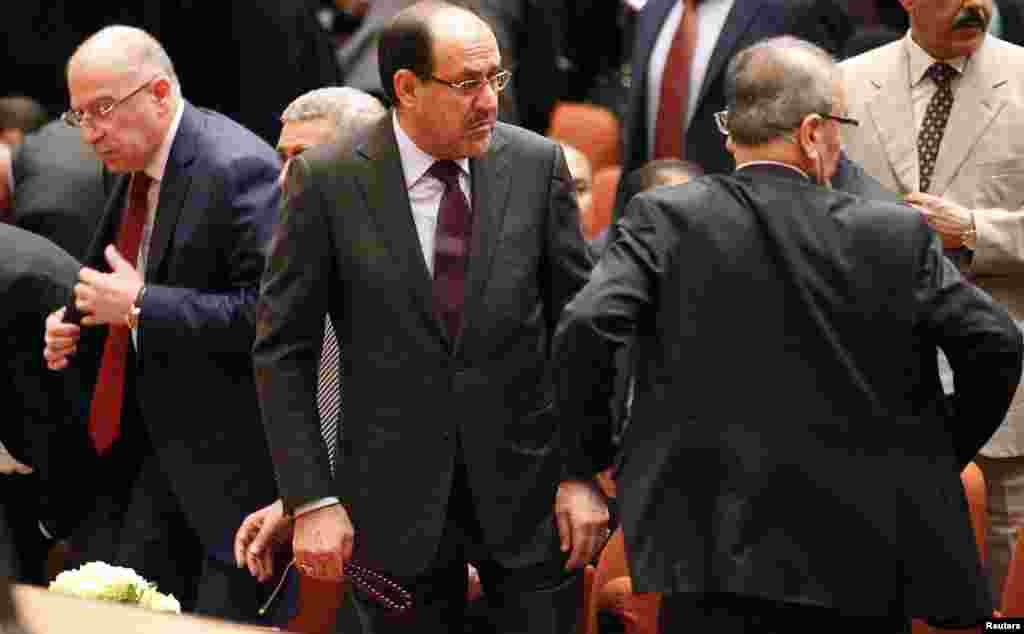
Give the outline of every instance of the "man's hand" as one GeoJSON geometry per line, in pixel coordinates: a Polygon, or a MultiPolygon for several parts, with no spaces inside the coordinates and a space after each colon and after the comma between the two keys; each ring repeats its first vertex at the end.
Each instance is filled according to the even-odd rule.
{"type": "Polygon", "coordinates": [[[274,573],[274,557],[278,549],[292,537],[292,519],[284,514],[282,500],[278,501],[247,516],[236,533],[234,545],[236,561],[239,568],[247,567],[251,574],[261,582],[267,581],[274,573]]]}
{"type": "Polygon", "coordinates": [[[79,273],[79,282],[74,288],[76,306],[83,314],[82,324],[88,326],[111,324],[123,325],[129,312],[143,284],[143,278],[128,261],[124,259],[113,245],[108,245],[104,253],[112,273],[103,273],[84,266],[79,273]]]}
{"type": "Polygon", "coordinates": [[[0,444],[0,474],[8,475],[15,474],[25,475],[33,473],[33,469],[14,458],[7,450],[1,442],[0,444]]]}
{"type": "Polygon", "coordinates": [[[951,201],[943,198],[920,192],[916,192],[905,195],[905,201],[920,209],[929,225],[940,235],[946,248],[958,248],[963,246],[963,233],[973,226],[973,218],[970,210],[951,201]]]}
{"type": "Polygon", "coordinates": [[[352,555],[354,541],[354,527],[344,507],[340,504],[335,504],[301,515],[295,519],[293,550],[296,566],[305,575],[322,580],[342,581],[344,564],[352,555]]]}
{"type": "Polygon", "coordinates": [[[566,565],[566,570],[581,568],[592,560],[601,546],[606,540],[609,533],[608,528],[609,514],[605,498],[594,481],[568,480],[560,484],[556,495],[555,506],[555,514],[560,535],[562,552],[572,551],[566,565]]]}
{"type": "Polygon", "coordinates": [[[69,357],[74,354],[77,349],[77,343],[80,337],[80,326],[63,322],[66,309],[62,307],[48,316],[45,323],[46,327],[44,339],[45,346],[43,355],[49,369],[54,370],[60,370],[66,368],[69,363],[69,357]]]}

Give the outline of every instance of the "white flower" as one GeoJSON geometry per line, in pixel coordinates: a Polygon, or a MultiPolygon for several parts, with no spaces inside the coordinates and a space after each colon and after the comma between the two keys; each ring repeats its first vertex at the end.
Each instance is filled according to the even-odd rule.
{"type": "Polygon", "coordinates": [[[49,586],[49,590],[86,598],[137,604],[148,609],[181,613],[180,604],[173,595],[165,595],[157,591],[155,584],[148,581],[129,568],[113,566],[99,561],[88,563],[75,570],[61,572],[49,586]]]}

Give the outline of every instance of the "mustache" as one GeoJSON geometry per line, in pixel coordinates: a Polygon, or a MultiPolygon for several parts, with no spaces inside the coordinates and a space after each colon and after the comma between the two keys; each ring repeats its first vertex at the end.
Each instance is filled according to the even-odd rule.
{"type": "Polygon", "coordinates": [[[976,6],[962,7],[954,19],[952,26],[953,30],[968,28],[977,28],[983,30],[987,29],[988,25],[988,17],[982,8],[976,6]]]}

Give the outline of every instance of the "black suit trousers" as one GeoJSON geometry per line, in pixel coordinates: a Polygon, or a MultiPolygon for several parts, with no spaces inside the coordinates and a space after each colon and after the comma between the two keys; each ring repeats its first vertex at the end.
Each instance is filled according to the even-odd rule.
{"type": "Polygon", "coordinates": [[[501,634],[563,634],[576,631],[583,597],[582,573],[563,569],[568,556],[560,551],[557,529],[552,530],[551,555],[543,564],[520,569],[502,567],[490,556],[484,542],[468,482],[462,447],[460,441],[444,530],[436,553],[427,570],[412,579],[394,579],[414,595],[414,608],[399,616],[390,615],[356,589],[339,609],[336,630],[339,634],[380,634],[422,632],[444,632],[463,634],[467,616],[467,563],[473,563],[478,569],[483,590],[482,606],[472,606],[471,614],[488,622],[486,631],[501,634]]]}
{"type": "MultiPolygon", "coordinates": [[[[663,596],[659,607],[658,634],[671,634],[689,632],[713,632],[717,634],[788,634],[801,631],[824,631],[843,628],[844,618],[839,611],[825,607],[780,602],[767,599],[729,594],[693,594],[682,593],[663,596]]],[[[847,617],[861,629],[879,634],[911,634],[910,620],[900,616],[888,617],[847,617]]]]}

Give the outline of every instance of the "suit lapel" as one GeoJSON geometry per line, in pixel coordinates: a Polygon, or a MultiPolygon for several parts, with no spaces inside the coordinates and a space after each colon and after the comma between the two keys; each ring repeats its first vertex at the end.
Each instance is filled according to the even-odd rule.
{"type": "Polygon", "coordinates": [[[891,46],[893,58],[879,65],[877,77],[868,80],[876,92],[867,105],[871,120],[877,131],[876,137],[883,147],[886,157],[900,187],[903,192],[917,191],[919,187],[919,164],[916,143],[916,130],[910,93],[909,61],[906,49],[903,44],[891,46]]]}
{"type": "Polygon", "coordinates": [[[201,123],[198,112],[186,101],[183,106],[185,110],[173,142],[161,184],[158,204],[151,236],[146,266],[145,279],[154,280],[167,252],[167,248],[183,209],[192,178],[189,168],[195,156],[195,143],[201,123]]]}
{"type": "Polygon", "coordinates": [[[463,312],[463,326],[455,347],[457,353],[464,338],[464,334],[473,322],[472,316],[478,304],[482,301],[498,236],[500,232],[507,207],[507,199],[509,194],[510,175],[503,150],[505,143],[499,126],[495,130],[489,150],[482,158],[470,160],[474,220],[470,256],[468,265],[463,312]]]}
{"type": "Polygon", "coordinates": [[[989,126],[1005,105],[1006,101],[999,93],[999,88],[1007,82],[1002,74],[1003,68],[994,55],[995,51],[986,37],[986,42],[968,62],[960,85],[956,90],[954,102],[937,158],[931,193],[942,196],[950,185],[959,170],[989,126]]]}
{"type": "Polygon", "coordinates": [[[92,268],[105,271],[109,270],[103,252],[107,245],[115,242],[117,233],[125,204],[130,175],[120,175],[112,178],[111,183],[111,194],[108,198],[102,216],[89,246],[85,253],[84,264],[92,268]]]}
{"type": "Polygon", "coordinates": [[[731,59],[740,40],[753,23],[755,15],[761,10],[764,0],[737,0],[732,7],[716,43],[706,69],[699,95],[694,111],[698,111],[716,76],[722,72],[727,62],[731,59]]]}
{"type": "Polygon", "coordinates": [[[423,257],[422,248],[413,218],[399,151],[392,124],[392,116],[386,116],[379,123],[365,145],[358,149],[359,154],[366,160],[365,169],[359,170],[357,177],[366,197],[368,212],[379,228],[384,240],[389,243],[397,268],[404,273],[401,278],[408,280],[413,292],[414,304],[438,337],[446,337],[444,328],[437,314],[433,292],[432,280],[423,257]]]}

